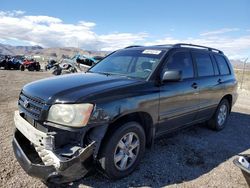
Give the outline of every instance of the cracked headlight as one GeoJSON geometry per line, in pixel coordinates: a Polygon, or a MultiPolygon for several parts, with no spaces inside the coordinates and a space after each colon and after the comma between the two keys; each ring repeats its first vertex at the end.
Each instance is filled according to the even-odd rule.
{"type": "Polygon", "coordinates": [[[52,105],[49,111],[49,113],[47,121],[48,121],[64,125],[72,127],[81,127],[87,125],[88,121],[93,109],[93,104],[89,104],[87,103],[85,104],[56,104],[52,105]]]}

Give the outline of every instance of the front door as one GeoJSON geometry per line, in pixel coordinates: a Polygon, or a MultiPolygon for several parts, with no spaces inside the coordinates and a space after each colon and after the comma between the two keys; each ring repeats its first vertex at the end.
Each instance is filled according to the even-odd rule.
{"type": "Polygon", "coordinates": [[[162,84],[160,88],[160,94],[159,117],[159,125],[157,129],[157,134],[159,134],[173,130],[182,126],[188,125],[194,122],[199,109],[199,90],[198,85],[196,82],[194,68],[190,52],[182,50],[173,53],[168,59],[163,67],[162,71],[164,72],[167,70],[182,70],[182,80],[175,82],[167,82],[162,84]]]}

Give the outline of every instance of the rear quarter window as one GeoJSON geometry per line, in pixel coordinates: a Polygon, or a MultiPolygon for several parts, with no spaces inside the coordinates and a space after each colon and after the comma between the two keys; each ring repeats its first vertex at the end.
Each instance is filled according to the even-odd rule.
{"type": "Polygon", "coordinates": [[[230,70],[227,62],[223,56],[218,55],[214,55],[218,65],[220,72],[221,75],[226,75],[230,74],[230,70]]]}

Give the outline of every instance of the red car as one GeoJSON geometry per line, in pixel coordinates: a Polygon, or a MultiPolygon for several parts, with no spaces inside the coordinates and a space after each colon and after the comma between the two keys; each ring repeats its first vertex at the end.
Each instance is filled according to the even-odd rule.
{"type": "Polygon", "coordinates": [[[41,67],[40,68],[40,63],[33,59],[30,60],[26,59],[25,59],[20,67],[20,70],[23,71],[26,69],[28,69],[30,71],[40,71],[41,67]]]}

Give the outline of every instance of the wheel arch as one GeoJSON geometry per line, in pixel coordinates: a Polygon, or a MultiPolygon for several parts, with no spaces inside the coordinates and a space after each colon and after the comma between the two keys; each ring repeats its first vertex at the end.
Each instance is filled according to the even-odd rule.
{"type": "MultiPolygon", "coordinates": [[[[146,141],[146,146],[150,147],[153,143],[154,135],[153,120],[150,114],[146,112],[134,112],[132,113],[126,114],[116,119],[116,120],[109,124],[108,128],[104,137],[102,141],[100,146],[100,150],[102,149],[109,139],[112,134],[119,126],[120,125],[129,122],[134,121],[140,124],[144,130],[145,131],[146,141]]],[[[100,153],[100,152],[101,151],[97,152],[100,153]]]]}
{"type": "Polygon", "coordinates": [[[224,95],[220,102],[224,99],[226,99],[229,103],[230,107],[229,112],[231,112],[232,106],[233,96],[231,94],[228,94],[224,95]]]}

